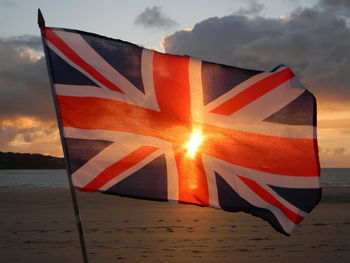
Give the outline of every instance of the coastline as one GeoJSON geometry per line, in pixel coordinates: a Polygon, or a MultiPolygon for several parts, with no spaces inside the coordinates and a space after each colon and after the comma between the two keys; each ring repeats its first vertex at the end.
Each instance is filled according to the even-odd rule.
{"type": "MultiPolygon", "coordinates": [[[[233,213],[189,205],[181,205],[133,199],[101,194],[77,193],[90,262],[226,262],[278,262],[282,261],[287,262],[347,262],[350,256],[350,192],[348,187],[323,187],[323,197],[319,205],[306,218],[298,229],[289,237],[284,236],[274,230],[263,220],[241,212],[233,213]]],[[[68,188],[17,188],[0,188],[1,227],[0,250],[3,262],[81,262],[80,250],[68,188]]]]}

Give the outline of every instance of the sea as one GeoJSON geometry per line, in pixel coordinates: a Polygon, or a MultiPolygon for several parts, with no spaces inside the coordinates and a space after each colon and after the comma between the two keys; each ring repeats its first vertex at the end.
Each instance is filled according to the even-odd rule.
{"type": "MultiPolygon", "coordinates": [[[[56,169],[52,170],[40,169],[24,170],[26,169],[16,170],[8,170],[2,169],[0,172],[0,187],[4,187],[8,188],[15,187],[42,187],[67,188],[69,187],[66,170],[62,169],[56,169]]],[[[321,171],[321,183],[323,187],[329,187],[333,186],[342,187],[350,187],[350,168],[322,168],[321,171]]]]}

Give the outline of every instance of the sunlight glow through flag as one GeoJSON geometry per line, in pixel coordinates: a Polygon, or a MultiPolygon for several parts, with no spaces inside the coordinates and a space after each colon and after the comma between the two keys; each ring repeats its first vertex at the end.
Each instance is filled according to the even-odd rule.
{"type": "Polygon", "coordinates": [[[197,128],[195,129],[194,129],[188,142],[186,145],[187,151],[186,156],[187,154],[187,157],[193,158],[198,150],[199,146],[201,145],[203,140],[201,130],[197,128]]]}
{"type": "Polygon", "coordinates": [[[244,211],[265,219],[278,231],[289,234],[319,202],[320,196],[319,165],[316,132],[316,101],[312,94],[303,87],[288,67],[282,65],[269,72],[244,69],[202,61],[186,56],[176,56],[145,49],[126,42],[76,30],[45,27],[42,33],[48,49],[47,58],[59,114],[64,146],[71,176],[75,189],[86,192],[99,192],[124,196],[207,206],[228,211],[244,211]]]}

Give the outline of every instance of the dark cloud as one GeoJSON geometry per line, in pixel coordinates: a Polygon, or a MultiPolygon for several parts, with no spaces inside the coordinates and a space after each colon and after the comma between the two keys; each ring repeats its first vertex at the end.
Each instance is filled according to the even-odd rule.
{"type": "Polygon", "coordinates": [[[0,40],[0,73],[2,69],[11,67],[15,65],[17,60],[18,52],[8,44],[3,41],[0,40]]]}
{"type": "Polygon", "coordinates": [[[0,145],[2,148],[7,144],[15,139],[17,134],[17,130],[15,127],[9,126],[6,127],[1,124],[0,125],[0,145]]]}
{"type": "Polygon", "coordinates": [[[31,49],[35,51],[42,51],[42,42],[40,36],[30,35],[26,34],[28,35],[23,35],[11,37],[4,39],[0,39],[2,41],[10,45],[15,48],[20,49],[27,49],[27,48],[31,49]]]}
{"type": "Polygon", "coordinates": [[[157,29],[161,29],[165,30],[173,28],[179,25],[178,24],[178,23],[170,18],[164,15],[161,11],[161,7],[155,6],[153,7],[148,7],[140,14],[135,18],[134,23],[134,24],[143,26],[146,28],[157,29]]]}
{"type": "Polygon", "coordinates": [[[254,69],[269,70],[280,64],[289,65],[302,81],[306,87],[313,91],[323,101],[330,100],[350,100],[350,76],[349,72],[350,64],[350,30],[344,18],[319,5],[312,8],[297,8],[286,19],[255,17],[251,18],[241,15],[232,15],[220,18],[216,17],[207,19],[196,24],[192,31],[179,31],[164,38],[165,52],[182,55],[186,54],[201,59],[236,66],[254,69]]]}
{"type": "Polygon", "coordinates": [[[325,9],[329,12],[331,12],[338,15],[343,15],[349,17],[350,17],[350,1],[348,0],[320,0],[319,2],[319,6],[324,9],[325,9]]]}
{"type": "Polygon", "coordinates": [[[37,118],[44,120],[53,120],[55,117],[47,71],[45,62],[43,58],[39,58],[34,55],[31,50],[20,50],[15,48],[11,41],[6,41],[0,40],[0,88],[1,92],[0,101],[0,120],[3,119],[13,118],[19,116],[34,116],[37,118]]]}
{"type": "Polygon", "coordinates": [[[237,15],[244,15],[251,16],[258,15],[262,12],[264,8],[264,4],[257,2],[259,1],[252,0],[251,1],[247,1],[249,4],[247,8],[242,8],[233,13],[237,15]]]}
{"type": "Polygon", "coordinates": [[[348,0],[320,0],[319,3],[321,6],[328,7],[342,8],[346,8],[350,9],[350,1],[348,0]]]}

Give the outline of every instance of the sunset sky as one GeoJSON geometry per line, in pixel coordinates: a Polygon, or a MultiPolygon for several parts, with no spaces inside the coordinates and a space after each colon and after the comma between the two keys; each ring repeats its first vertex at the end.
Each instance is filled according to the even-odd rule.
{"type": "Polygon", "coordinates": [[[158,0],[98,1],[0,0],[0,93],[0,151],[28,152],[63,156],[61,148],[46,67],[43,55],[40,33],[36,23],[37,17],[37,8],[41,8],[48,26],[72,28],[95,33],[127,41],[163,52],[189,55],[201,59],[234,66],[268,71],[280,64],[289,65],[304,85],[308,89],[316,96],[318,105],[318,135],[321,163],[321,167],[350,167],[350,0],[285,0],[245,1],[223,0],[219,1],[203,0],[184,0],[172,1],[158,0]]]}

